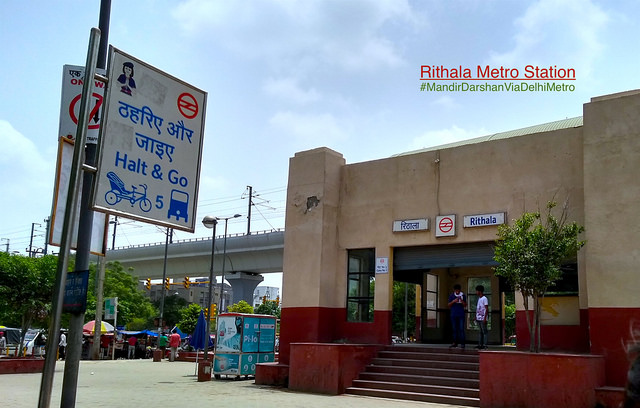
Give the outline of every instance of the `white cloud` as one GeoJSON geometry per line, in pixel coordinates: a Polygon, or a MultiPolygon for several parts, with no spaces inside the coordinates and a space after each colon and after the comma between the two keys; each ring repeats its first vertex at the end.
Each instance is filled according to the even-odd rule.
{"type": "Polygon", "coordinates": [[[349,70],[371,70],[377,67],[393,67],[403,63],[402,55],[383,33],[385,24],[395,22],[412,26],[419,25],[407,0],[392,0],[378,1],[356,0],[343,2],[338,6],[335,2],[303,0],[281,0],[250,2],[235,0],[220,1],[208,0],[189,0],[175,7],[173,15],[187,35],[221,43],[226,47],[250,59],[263,58],[276,67],[299,71],[324,65],[337,66],[349,70]]]}
{"type": "Polygon", "coordinates": [[[347,134],[337,119],[332,114],[299,114],[288,111],[286,112],[279,112],[270,118],[269,124],[291,136],[296,140],[296,149],[309,148],[323,146],[331,147],[331,145],[346,138],[347,134]]]}
{"type": "MultiPolygon", "coordinates": [[[[0,150],[0,166],[14,166],[25,167],[24,170],[30,171],[31,165],[35,159],[41,158],[39,153],[33,142],[26,138],[11,125],[8,121],[0,120],[0,140],[5,147],[0,150]]],[[[39,161],[35,160],[36,164],[39,161]]]]}
{"type": "Polygon", "coordinates": [[[7,120],[0,120],[0,143],[3,147],[0,151],[0,172],[2,179],[0,186],[0,212],[0,223],[5,233],[29,226],[31,222],[40,222],[49,215],[50,205],[52,199],[55,162],[55,155],[51,161],[47,162],[36,145],[18,131],[7,120]]]}
{"type": "Polygon", "coordinates": [[[433,102],[433,106],[434,105],[442,107],[446,109],[453,109],[461,106],[454,99],[454,98],[448,95],[444,95],[433,102]]]}
{"type": "Polygon", "coordinates": [[[515,45],[510,51],[493,54],[489,61],[493,66],[518,67],[530,64],[538,64],[542,67],[556,65],[560,68],[575,68],[577,78],[581,79],[589,75],[594,60],[600,56],[604,48],[601,38],[606,25],[610,21],[610,17],[598,6],[589,0],[568,0],[559,2],[555,0],[540,0],[530,6],[523,15],[514,21],[517,31],[513,39],[515,45]]]}
{"type": "Polygon", "coordinates": [[[268,95],[301,104],[306,104],[315,102],[321,99],[320,93],[314,88],[303,90],[298,83],[298,80],[294,78],[286,78],[278,79],[268,78],[264,84],[263,88],[268,95]]]}
{"type": "Polygon", "coordinates": [[[414,138],[408,148],[408,150],[415,150],[466,140],[490,134],[491,133],[483,128],[474,130],[469,130],[461,128],[453,124],[450,128],[431,131],[426,132],[419,136],[414,138]]]}

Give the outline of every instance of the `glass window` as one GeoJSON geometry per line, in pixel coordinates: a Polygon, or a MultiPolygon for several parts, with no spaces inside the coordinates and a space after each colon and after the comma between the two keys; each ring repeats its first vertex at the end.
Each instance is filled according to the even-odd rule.
{"type": "Polygon", "coordinates": [[[438,276],[433,274],[427,274],[426,297],[426,317],[425,326],[429,328],[435,328],[439,327],[439,313],[437,313],[438,303],[438,276]]]}
{"type": "Polygon", "coordinates": [[[492,301],[491,277],[487,276],[488,277],[472,277],[468,279],[468,288],[467,292],[468,304],[468,311],[467,328],[471,330],[479,330],[475,320],[478,297],[476,293],[476,286],[480,285],[484,286],[484,296],[486,296],[489,303],[489,313],[487,321],[487,329],[491,330],[491,307],[492,301]]]}
{"type": "Polygon", "coordinates": [[[375,249],[369,249],[348,250],[348,266],[347,321],[354,322],[373,322],[374,310],[375,274],[375,249]]]}
{"type": "Polygon", "coordinates": [[[576,296],[579,294],[578,271],[577,263],[573,262],[571,263],[566,263],[561,266],[562,276],[557,282],[548,289],[546,296],[576,296]]]}

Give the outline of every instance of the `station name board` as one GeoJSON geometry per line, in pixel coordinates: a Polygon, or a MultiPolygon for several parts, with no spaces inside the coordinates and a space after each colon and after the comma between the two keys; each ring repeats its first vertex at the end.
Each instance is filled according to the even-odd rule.
{"type": "Polygon", "coordinates": [[[464,216],[464,228],[468,228],[489,226],[493,226],[497,225],[504,224],[505,213],[492,213],[490,214],[486,214],[472,215],[464,216]]]}
{"type": "Polygon", "coordinates": [[[429,230],[429,224],[428,219],[412,219],[410,220],[397,220],[393,222],[393,232],[401,232],[412,231],[429,230]]]}

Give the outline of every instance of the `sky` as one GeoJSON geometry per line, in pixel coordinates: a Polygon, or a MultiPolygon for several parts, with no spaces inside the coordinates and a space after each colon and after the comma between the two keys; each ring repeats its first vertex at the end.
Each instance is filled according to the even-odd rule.
{"type": "MultiPolygon", "coordinates": [[[[229,234],[246,233],[249,185],[254,192],[250,231],[267,231],[284,227],[288,161],[298,152],[325,146],[342,154],[348,163],[382,159],[395,154],[583,115],[582,108],[592,97],[636,89],[640,59],[638,51],[640,1],[541,0],[537,1],[478,0],[424,1],[396,0],[185,0],[112,0],[109,44],[208,93],[197,219],[208,215],[227,217],[240,212],[243,216],[229,221],[229,234]],[[421,81],[422,66],[469,69],[476,78],[478,67],[517,69],[521,79],[527,66],[573,70],[575,80],[555,82],[573,86],[571,91],[421,91],[422,83],[450,84],[456,81],[421,81]]],[[[0,249],[20,252],[44,247],[45,221],[51,212],[61,110],[62,66],[85,64],[91,27],[98,27],[99,0],[0,1],[0,232],[0,249]]],[[[164,241],[164,228],[120,218],[115,235],[115,247],[164,241]]],[[[175,231],[175,241],[211,235],[198,221],[195,233],[175,231]]],[[[281,287],[281,274],[266,278],[264,284],[281,287]]],[[[475,81],[469,84],[502,84],[509,81],[475,81]]],[[[109,233],[109,248],[113,238],[113,228],[109,233]]]]}

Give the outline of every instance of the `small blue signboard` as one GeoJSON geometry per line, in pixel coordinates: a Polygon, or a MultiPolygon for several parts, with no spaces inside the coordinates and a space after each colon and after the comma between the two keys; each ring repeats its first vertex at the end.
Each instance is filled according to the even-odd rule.
{"type": "Polygon", "coordinates": [[[84,313],[86,310],[87,296],[89,276],[89,270],[77,271],[67,273],[67,277],[65,285],[65,289],[63,301],[63,312],[68,313],[84,313]]]}

